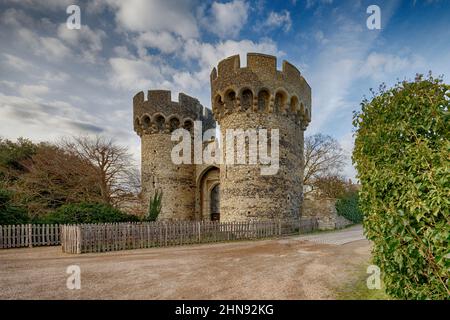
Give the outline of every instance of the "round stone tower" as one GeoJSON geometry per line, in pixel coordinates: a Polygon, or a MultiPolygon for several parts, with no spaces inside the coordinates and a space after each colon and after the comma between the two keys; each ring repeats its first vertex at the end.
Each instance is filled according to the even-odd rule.
{"type": "MultiPolygon", "coordinates": [[[[211,94],[213,115],[220,125],[222,139],[227,138],[227,130],[232,129],[236,132],[252,129],[266,129],[273,138],[277,137],[273,129],[279,129],[279,168],[275,174],[263,175],[261,170],[265,165],[261,163],[261,148],[259,147],[257,164],[229,164],[225,159],[220,166],[220,221],[242,221],[256,219],[299,218],[301,214],[302,190],[304,132],[311,118],[311,89],[296,67],[283,60],[281,71],[277,70],[276,57],[251,52],[247,56],[247,67],[241,67],[239,55],[232,56],[219,62],[217,71],[215,67],[211,73],[211,94]]],[[[225,142],[222,142],[223,159],[227,158],[225,142]]],[[[245,138],[246,153],[248,151],[250,137],[245,138]]],[[[250,159],[248,153],[245,158],[250,159]]]]}
{"type": "Polygon", "coordinates": [[[171,133],[175,130],[182,127],[193,132],[194,126],[194,121],[202,121],[204,130],[214,127],[215,123],[211,111],[200,104],[198,100],[182,93],[179,94],[178,102],[171,101],[171,92],[164,90],[149,90],[146,101],[143,92],[137,93],[133,99],[133,109],[134,129],[141,138],[141,177],[142,192],[145,205],[143,209],[147,210],[149,202],[157,190],[162,191],[162,208],[158,220],[181,220],[194,219],[195,209],[195,164],[174,164],[171,158],[171,150],[180,141],[171,141],[171,133]]]}

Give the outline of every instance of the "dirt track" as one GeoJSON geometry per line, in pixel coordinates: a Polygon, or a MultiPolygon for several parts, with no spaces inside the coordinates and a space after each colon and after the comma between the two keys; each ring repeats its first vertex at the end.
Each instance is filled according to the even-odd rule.
{"type": "Polygon", "coordinates": [[[145,249],[95,254],[71,255],[63,254],[60,247],[29,248],[0,250],[0,299],[328,299],[332,298],[336,288],[350,281],[355,281],[370,257],[370,243],[365,239],[341,245],[318,244],[305,241],[296,236],[284,239],[164,248],[145,249]],[[81,290],[67,290],[66,283],[67,278],[66,267],[74,264],[79,265],[81,269],[81,290]]]}

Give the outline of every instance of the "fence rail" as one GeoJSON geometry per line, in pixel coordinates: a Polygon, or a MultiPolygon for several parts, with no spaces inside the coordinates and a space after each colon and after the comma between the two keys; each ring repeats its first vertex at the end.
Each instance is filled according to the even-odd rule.
{"type": "Polygon", "coordinates": [[[299,220],[278,220],[222,223],[218,222],[173,222],[169,223],[159,222],[135,223],[90,224],[72,225],[65,225],[61,227],[61,242],[63,252],[71,253],[105,252],[110,251],[191,244],[238,240],[245,240],[277,237],[285,235],[308,232],[317,228],[317,221],[313,219],[303,219],[299,220]]]}
{"type": "Polygon", "coordinates": [[[36,246],[49,246],[60,245],[60,226],[53,224],[45,224],[41,225],[33,224],[26,224],[22,225],[4,225],[0,226],[0,249],[5,248],[31,247],[36,246]]]}

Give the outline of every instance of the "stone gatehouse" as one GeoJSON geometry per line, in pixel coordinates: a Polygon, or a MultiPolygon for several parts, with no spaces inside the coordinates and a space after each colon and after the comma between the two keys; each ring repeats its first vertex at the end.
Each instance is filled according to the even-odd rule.
{"type": "MultiPolygon", "coordinates": [[[[219,62],[217,68],[213,68],[210,76],[212,110],[202,106],[196,98],[180,93],[177,102],[171,100],[171,92],[164,90],[149,90],[146,97],[142,91],[133,97],[133,109],[134,129],[141,139],[141,156],[142,192],[146,205],[157,190],[162,191],[162,208],[159,220],[203,220],[242,221],[253,219],[296,218],[301,217],[302,198],[303,152],[304,132],[311,119],[311,88],[296,67],[284,60],[281,70],[277,70],[277,57],[255,53],[247,53],[247,66],[241,66],[239,55],[232,56],[219,62]],[[178,128],[183,128],[193,133],[194,121],[201,121],[203,131],[216,127],[217,122],[220,126],[220,136],[225,137],[227,129],[279,129],[279,169],[275,175],[260,175],[261,164],[234,164],[222,163],[214,165],[198,164],[174,164],[171,157],[171,151],[178,142],[171,139],[171,133],[178,128]]],[[[203,146],[219,143],[215,138],[203,142],[203,146]]]]}

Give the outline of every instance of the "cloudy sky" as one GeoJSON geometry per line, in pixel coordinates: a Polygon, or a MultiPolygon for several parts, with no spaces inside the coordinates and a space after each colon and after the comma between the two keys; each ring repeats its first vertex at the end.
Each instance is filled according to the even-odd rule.
{"type": "MultiPolygon", "coordinates": [[[[131,0],[127,1],[115,0],[74,1],[55,0],[0,0],[0,136],[6,138],[28,137],[36,141],[55,140],[64,135],[99,134],[115,137],[118,142],[129,146],[134,154],[139,158],[139,139],[132,131],[132,97],[137,91],[158,88],[171,89],[174,101],[180,91],[196,97],[206,106],[210,108],[209,73],[220,59],[238,53],[244,65],[246,52],[260,52],[277,55],[279,67],[283,59],[298,66],[313,89],[312,122],[307,131],[308,135],[319,132],[335,136],[349,153],[352,147],[352,110],[358,110],[360,101],[382,82],[392,85],[398,79],[412,79],[416,73],[426,73],[431,70],[449,82],[450,66],[450,0],[371,1],[303,0],[280,1],[258,0],[209,1],[189,0],[131,0]],[[366,27],[367,7],[376,3],[381,9],[381,30],[370,30],[366,27]],[[68,30],[66,7],[76,3],[81,9],[81,30],[68,30]]],[[[350,163],[343,174],[353,178],[354,172],[350,163]]]]}

